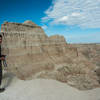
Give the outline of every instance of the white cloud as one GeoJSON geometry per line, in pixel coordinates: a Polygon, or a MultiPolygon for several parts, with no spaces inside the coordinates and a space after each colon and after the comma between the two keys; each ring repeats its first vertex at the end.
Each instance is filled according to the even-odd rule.
{"type": "Polygon", "coordinates": [[[72,13],[72,16],[77,16],[75,17],[80,16],[82,15],[79,13],[74,13],[76,12],[72,13]]]}
{"type": "Polygon", "coordinates": [[[45,12],[46,16],[43,18],[41,19],[44,21],[50,21],[50,23],[57,24],[71,25],[75,25],[79,26],[83,28],[100,28],[100,0],[54,0],[52,4],[45,12]]]}
{"type": "Polygon", "coordinates": [[[48,26],[44,25],[42,27],[44,30],[48,28],[46,27],[48,26]]]}
{"type": "Polygon", "coordinates": [[[64,16],[60,18],[56,21],[60,22],[64,22],[68,20],[68,16],[64,16]]]}

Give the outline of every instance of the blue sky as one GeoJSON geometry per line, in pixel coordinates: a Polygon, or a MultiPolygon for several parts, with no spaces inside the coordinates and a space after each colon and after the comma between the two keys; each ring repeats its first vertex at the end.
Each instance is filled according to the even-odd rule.
{"type": "Polygon", "coordinates": [[[70,43],[100,43],[100,0],[0,0],[0,25],[5,21],[13,22],[17,22],[21,23],[25,21],[26,20],[31,20],[37,24],[43,27],[43,28],[48,36],[57,34],[66,36],[65,37],[67,42],[70,43]]]}

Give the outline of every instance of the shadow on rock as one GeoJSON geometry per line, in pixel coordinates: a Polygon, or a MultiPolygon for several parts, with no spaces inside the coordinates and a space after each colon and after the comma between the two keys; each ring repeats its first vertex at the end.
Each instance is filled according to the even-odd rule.
{"type": "Polygon", "coordinates": [[[13,79],[15,75],[9,72],[5,72],[7,73],[4,73],[2,83],[4,88],[5,88],[9,87],[12,82],[13,79]]]}

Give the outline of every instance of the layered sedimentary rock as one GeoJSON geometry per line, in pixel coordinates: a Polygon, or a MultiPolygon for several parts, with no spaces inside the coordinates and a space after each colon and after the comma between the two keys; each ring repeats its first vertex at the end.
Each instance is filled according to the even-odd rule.
{"type": "Polygon", "coordinates": [[[64,51],[65,53],[66,44],[65,40],[63,36],[56,36],[48,37],[44,32],[42,28],[29,21],[26,21],[26,22],[22,24],[18,23],[11,23],[5,22],[1,27],[1,32],[5,33],[4,34],[3,45],[2,43],[3,48],[2,52],[5,54],[7,54],[7,57],[8,65],[11,71],[16,71],[13,73],[18,73],[19,70],[20,74],[16,74],[23,78],[29,77],[31,75],[41,71],[45,69],[47,70],[49,69],[53,69],[53,66],[54,62],[51,58],[53,57],[51,56],[60,56],[64,51]]]}
{"type": "MultiPolygon", "coordinates": [[[[23,23],[17,23],[5,22],[1,27],[1,32],[3,33],[2,54],[6,54],[7,56],[7,62],[9,71],[13,73],[18,77],[21,79],[43,78],[51,79],[55,79],[66,83],[79,89],[91,89],[100,86],[99,82],[99,78],[95,71],[97,67],[96,64],[96,59],[94,56],[90,59],[87,58],[88,54],[87,56],[88,51],[84,49],[83,50],[76,45],[73,45],[67,44],[65,38],[62,36],[57,35],[48,37],[45,33],[42,28],[31,21],[26,21],[23,23]]],[[[100,54],[96,54],[99,55],[100,58],[100,54]]]]}

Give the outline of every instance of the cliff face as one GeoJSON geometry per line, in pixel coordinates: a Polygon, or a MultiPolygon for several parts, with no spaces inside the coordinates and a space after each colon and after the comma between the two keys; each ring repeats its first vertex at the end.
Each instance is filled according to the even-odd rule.
{"type": "Polygon", "coordinates": [[[15,71],[14,73],[16,73],[19,77],[24,78],[29,77],[31,75],[41,71],[42,70],[47,69],[45,70],[51,69],[54,67],[52,66],[54,62],[53,61],[51,58],[53,57],[51,56],[60,56],[64,54],[65,51],[66,53],[66,44],[65,40],[63,36],[58,36],[47,37],[42,28],[29,21],[26,21],[26,22],[22,24],[16,23],[11,23],[5,22],[7,23],[2,24],[1,31],[2,32],[4,33],[3,46],[3,52],[7,54],[7,58],[8,64],[9,67],[12,72],[15,71]]]}
{"type": "Polygon", "coordinates": [[[94,56],[92,57],[95,61],[93,64],[92,62],[93,60],[87,58],[88,54],[87,50],[84,49],[83,52],[81,48],[79,49],[77,45],[71,45],[67,44],[65,38],[62,36],[57,35],[49,37],[44,33],[43,29],[34,23],[30,21],[26,21],[23,23],[17,23],[5,22],[1,27],[1,32],[4,33],[2,47],[2,53],[7,55],[7,62],[9,71],[13,73],[18,77],[21,79],[41,78],[49,78],[58,80],[62,82],[68,83],[70,85],[78,88],[79,89],[89,89],[100,86],[99,85],[99,79],[95,72],[94,72],[96,68],[96,61],[94,56]]]}

